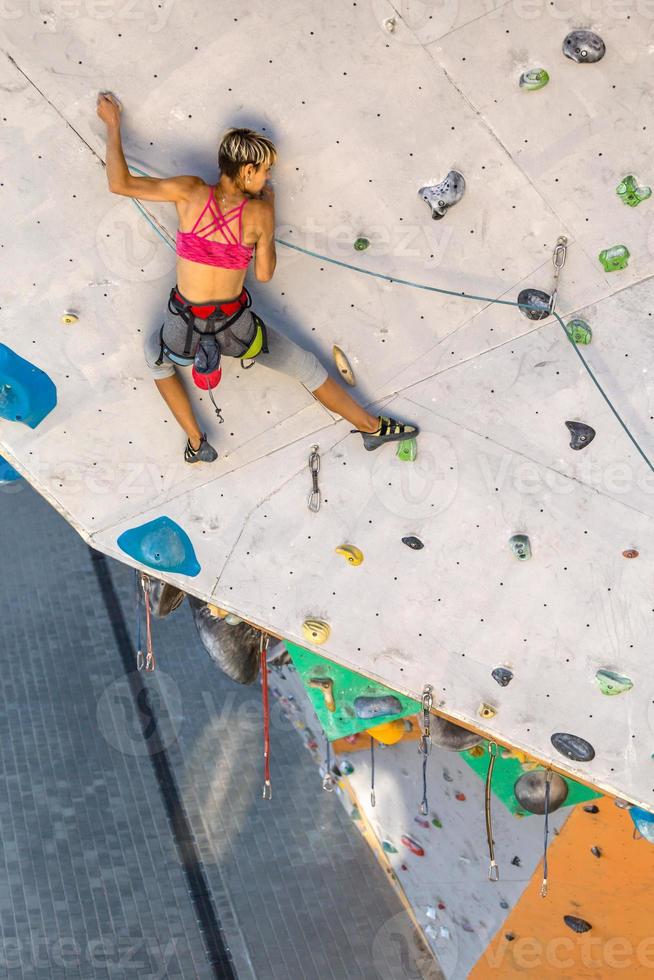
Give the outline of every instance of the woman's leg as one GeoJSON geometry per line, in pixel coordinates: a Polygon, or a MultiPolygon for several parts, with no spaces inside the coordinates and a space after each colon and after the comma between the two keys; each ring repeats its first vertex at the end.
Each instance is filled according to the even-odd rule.
{"type": "Polygon", "coordinates": [[[178,375],[175,373],[171,376],[155,381],[157,388],[176,419],[187,435],[193,449],[198,449],[202,439],[202,433],[195,418],[188,395],[178,375]]]}
{"type": "Polygon", "coordinates": [[[329,409],[340,415],[361,431],[374,432],[379,428],[379,420],[377,416],[372,416],[357,402],[351,397],[343,386],[338,381],[329,378],[311,393],[329,409]]]}

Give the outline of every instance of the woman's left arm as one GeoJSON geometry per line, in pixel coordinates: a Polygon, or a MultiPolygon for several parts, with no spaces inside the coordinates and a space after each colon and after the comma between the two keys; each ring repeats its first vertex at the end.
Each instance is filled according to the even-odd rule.
{"type": "Polygon", "coordinates": [[[174,202],[187,200],[194,190],[203,182],[201,178],[191,175],[185,175],[169,178],[136,177],[130,173],[123,154],[120,129],[120,105],[111,94],[99,93],[96,113],[107,125],[107,139],[106,168],[109,190],[113,193],[145,200],[174,202]]]}

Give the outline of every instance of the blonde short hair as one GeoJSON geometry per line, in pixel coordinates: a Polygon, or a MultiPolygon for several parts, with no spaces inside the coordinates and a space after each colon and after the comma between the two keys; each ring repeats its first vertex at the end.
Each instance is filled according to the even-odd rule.
{"type": "Polygon", "coordinates": [[[269,166],[274,164],[277,158],[277,150],[273,142],[265,136],[253,130],[245,128],[231,128],[224,133],[219,147],[218,162],[221,173],[233,180],[237,179],[241,168],[249,163],[258,168],[263,164],[269,166]]]}

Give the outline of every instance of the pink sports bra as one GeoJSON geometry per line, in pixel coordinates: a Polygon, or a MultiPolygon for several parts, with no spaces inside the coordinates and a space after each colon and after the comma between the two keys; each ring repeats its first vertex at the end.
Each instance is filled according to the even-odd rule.
{"type": "Polygon", "coordinates": [[[176,252],[178,256],[203,264],[230,269],[246,269],[250,261],[255,248],[242,245],[242,212],[248,197],[239,205],[223,214],[215,202],[213,185],[209,191],[209,197],[203,211],[190,232],[178,230],[176,238],[176,252]],[[226,239],[224,242],[210,240],[205,236],[219,229],[226,239]],[[239,235],[237,239],[230,225],[236,216],[233,212],[237,212],[239,220],[239,235]],[[211,213],[211,220],[196,232],[207,210],[211,213]]]}

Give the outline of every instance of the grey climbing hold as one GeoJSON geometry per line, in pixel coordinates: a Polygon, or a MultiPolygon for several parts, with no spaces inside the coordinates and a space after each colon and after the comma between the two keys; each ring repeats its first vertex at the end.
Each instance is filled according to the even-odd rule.
{"type": "Polygon", "coordinates": [[[522,561],[527,560],[531,558],[531,549],[529,539],[525,534],[515,534],[509,540],[509,544],[516,558],[522,561]]]}
{"type": "Polygon", "coordinates": [[[370,719],[379,717],[385,715],[394,715],[402,712],[402,705],[398,698],[392,695],[384,695],[380,696],[360,696],[354,699],[354,708],[357,717],[363,719],[370,719]]]}
{"type": "Polygon", "coordinates": [[[586,30],[576,30],[569,33],[563,41],[562,50],[565,56],[578,63],[594,63],[599,61],[604,57],[606,49],[602,38],[594,32],[586,30]]]}
{"type": "MultiPolygon", "coordinates": [[[[514,784],[514,795],[522,807],[531,813],[540,814],[545,814],[547,772],[543,770],[534,770],[523,773],[514,784]]],[[[549,798],[549,812],[553,812],[562,806],[568,795],[568,784],[558,773],[551,773],[550,777],[549,798]]]]}
{"type": "Polygon", "coordinates": [[[602,855],[602,853],[599,847],[595,846],[591,847],[591,852],[596,858],[600,858],[602,855]]]}
{"type": "Polygon", "coordinates": [[[630,678],[610,670],[601,669],[596,672],[595,678],[602,694],[613,696],[629,691],[633,687],[633,683],[630,678]]]}
{"type": "MultiPolygon", "coordinates": [[[[141,579],[143,583],[143,587],[148,593],[151,614],[157,618],[164,618],[173,612],[183,603],[186,593],[172,585],[151,577],[145,573],[141,573],[141,579]]],[[[143,589],[139,588],[139,601],[143,602],[143,589]]]]}
{"type": "Polygon", "coordinates": [[[595,752],[593,746],[587,741],[581,737],[568,733],[556,733],[551,736],[551,742],[555,749],[561,754],[572,760],[582,762],[591,761],[595,756],[595,752]]]}
{"type": "Polygon", "coordinates": [[[444,217],[447,211],[461,199],[465,191],[466,184],[463,175],[456,171],[452,170],[447,175],[439,184],[423,186],[419,189],[418,194],[430,207],[433,219],[439,220],[444,217]]]}
{"type": "Polygon", "coordinates": [[[579,917],[571,915],[565,915],[563,918],[566,925],[576,933],[584,933],[591,930],[592,926],[585,920],[579,917]]]}
{"type": "Polygon", "coordinates": [[[433,743],[446,750],[460,752],[471,748],[483,741],[483,737],[451,722],[439,716],[432,716],[430,726],[430,732],[433,743]]]}
{"type": "Polygon", "coordinates": [[[595,430],[590,426],[583,422],[567,421],[565,423],[570,432],[570,447],[574,450],[581,450],[591,443],[596,434],[595,430]]]}
{"type": "Polygon", "coordinates": [[[414,550],[421,550],[424,546],[422,542],[417,537],[413,536],[406,536],[402,538],[402,542],[409,547],[414,550]]]}
{"type": "Polygon", "coordinates": [[[516,854],[511,861],[512,866],[521,867],[521,860],[516,854]]]}
{"type": "Polygon", "coordinates": [[[591,814],[597,814],[599,811],[599,807],[593,803],[588,805],[583,805],[583,811],[591,814]]]}
{"type": "Polygon", "coordinates": [[[531,320],[540,320],[545,318],[550,315],[551,296],[542,290],[531,288],[527,288],[520,291],[517,302],[520,304],[525,304],[529,307],[538,307],[535,309],[529,309],[522,305],[520,307],[520,312],[526,317],[531,320]]]}
{"type": "Polygon", "coordinates": [[[501,900],[499,904],[502,909],[508,909],[509,907],[509,903],[505,900],[501,900]]]}
{"type": "Polygon", "coordinates": [[[192,611],[194,621],[202,643],[210,657],[223,672],[234,681],[244,684],[252,683],[258,678],[260,662],[259,647],[261,632],[245,622],[235,626],[228,626],[224,620],[213,615],[209,604],[189,594],[188,598],[192,611]]]}
{"type": "Polygon", "coordinates": [[[499,667],[493,670],[491,674],[493,678],[500,686],[505,687],[508,685],[513,678],[513,672],[507,668],[499,667]]]}

